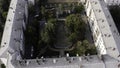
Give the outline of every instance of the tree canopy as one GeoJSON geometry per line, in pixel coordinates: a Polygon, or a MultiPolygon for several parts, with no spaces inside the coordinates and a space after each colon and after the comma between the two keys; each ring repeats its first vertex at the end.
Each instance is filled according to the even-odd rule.
{"type": "Polygon", "coordinates": [[[45,26],[46,27],[42,30],[41,35],[42,41],[43,41],[48,44],[51,43],[53,43],[55,40],[55,33],[56,23],[56,19],[49,19],[45,26]]]}
{"type": "Polygon", "coordinates": [[[80,40],[84,39],[85,29],[85,24],[80,15],[78,14],[72,14],[66,18],[65,25],[68,29],[69,33],[67,34],[72,42],[73,39],[74,40],[80,40]]]}
{"type": "Polygon", "coordinates": [[[79,41],[76,41],[78,42],[74,45],[76,46],[74,50],[69,53],[73,55],[74,54],[79,54],[80,56],[85,55],[89,55],[87,54],[93,55],[97,54],[97,51],[95,45],[91,44],[86,40],[81,41],[83,42],[79,41]]]}

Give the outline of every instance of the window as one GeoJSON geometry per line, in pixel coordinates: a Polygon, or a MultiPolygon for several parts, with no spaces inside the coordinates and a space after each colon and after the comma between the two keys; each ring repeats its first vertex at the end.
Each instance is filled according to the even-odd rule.
{"type": "Polygon", "coordinates": [[[97,38],[95,34],[93,36],[94,42],[96,42],[97,38]]]}
{"type": "Polygon", "coordinates": [[[100,33],[98,29],[96,29],[96,34],[98,37],[100,33]]]}

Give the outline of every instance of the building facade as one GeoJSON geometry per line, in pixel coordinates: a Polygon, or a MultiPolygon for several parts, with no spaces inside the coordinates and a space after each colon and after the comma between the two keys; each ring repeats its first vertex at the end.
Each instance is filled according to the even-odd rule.
{"type": "Polygon", "coordinates": [[[27,6],[27,1],[25,0],[11,0],[11,3],[10,4],[8,13],[6,21],[4,30],[1,44],[0,52],[0,56],[2,61],[6,66],[7,68],[11,68],[15,67],[11,64],[14,62],[13,60],[21,59],[22,58],[21,55],[24,54],[24,34],[23,30],[27,29],[26,28],[27,20],[28,13],[27,9],[28,11],[27,6]]]}
{"type": "Polygon", "coordinates": [[[119,59],[120,51],[120,45],[119,47],[120,43],[120,37],[119,33],[117,29],[110,13],[107,6],[103,0],[86,0],[85,2],[85,6],[87,17],[88,15],[88,20],[90,27],[91,30],[93,35],[94,42],[97,48],[99,54],[101,55],[108,54],[113,57],[117,59],[119,59]]]}

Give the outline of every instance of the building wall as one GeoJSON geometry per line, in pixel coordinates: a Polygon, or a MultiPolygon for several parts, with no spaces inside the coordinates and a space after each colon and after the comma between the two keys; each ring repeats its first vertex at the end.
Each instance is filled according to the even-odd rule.
{"type": "Polygon", "coordinates": [[[25,11],[29,9],[25,8],[25,6],[27,3],[27,1],[23,0],[11,0],[10,6],[7,17],[4,30],[1,44],[2,46],[0,49],[0,58],[4,59],[3,58],[7,60],[6,62],[2,61],[7,64],[7,68],[14,68],[9,66],[13,66],[12,64],[14,61],[15,60],[23,59],[21,57],[21,52],[23,55],[24,51],[24,36],[23,29],[25,29],[27,16],[25,15],[27,15],[27,11],[25,11]]]}
{"type": "Polygon", "coordinates": [[[102,34],[101,34],[99,26],[98,26],[96,17],[94,13],[94,9],[93,11],[91,4],[88,0],[86,2],[85,9],[86,7],[86,15],[87,13],[89,23],[92,33],[95,45],[97,48],[99,54],[106,54],[106,51],[105,46],[103,41],[102,34]]]}
{"type": "Polygon", "coordinates": [[[120,60],[120,45],[119,47],[120,41],[120,36],[114,22],[112,17],[111,16],[106,4],[105,3],[103,0],[86,0],[86,5],[85,5],[88,18],[89,23],[91,28],[91,30],[93,34],[94,42],[97,48],[98,52],[100,55],[107,54],[108,54],[113,57],[120,60]]]}

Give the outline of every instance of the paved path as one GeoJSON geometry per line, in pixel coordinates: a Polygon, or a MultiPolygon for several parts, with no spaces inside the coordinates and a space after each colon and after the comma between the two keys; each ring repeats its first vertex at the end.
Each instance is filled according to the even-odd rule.
{"type": "Polygon", "coordinates": [[[58,28],[56,36],[57,34],[57,43],[55,45],[56,48],[64,49],[67,48],[68,48],[72,45],[70,44],[72,43],[68,42],[68,38],[66,37],[66,33],[64,23],[64,21],[61,21],[56,23],[58,23],[58,28]]]}

